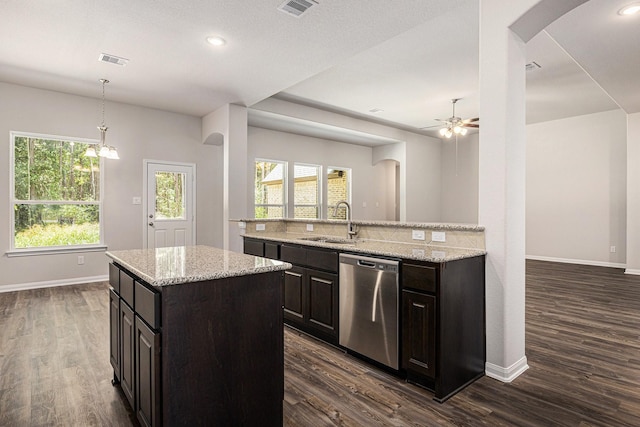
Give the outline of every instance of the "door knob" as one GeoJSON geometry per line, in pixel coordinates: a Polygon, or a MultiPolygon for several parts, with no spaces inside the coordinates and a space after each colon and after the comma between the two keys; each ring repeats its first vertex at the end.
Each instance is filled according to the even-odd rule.
{"type": "Polygon", "coordinates": [[[149,226],[153,226],[155,224],[153,222],[149,222],[148,224],[149,226]]]}

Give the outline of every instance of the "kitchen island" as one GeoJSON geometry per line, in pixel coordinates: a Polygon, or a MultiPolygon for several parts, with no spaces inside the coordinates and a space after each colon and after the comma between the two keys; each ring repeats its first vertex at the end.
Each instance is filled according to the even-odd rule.
{"type": "Polygon", "coordinates": [[[205,246],[194,246],[106,252],[113,261],[109,266],[110,294],[110,357],[114,372],[113,385],[120,385],[141,425],[282,425],[282,402],[284,394],[284,373],[282,291],[283,273],[292,266],[285,262],[231,252],[205,246]]]}

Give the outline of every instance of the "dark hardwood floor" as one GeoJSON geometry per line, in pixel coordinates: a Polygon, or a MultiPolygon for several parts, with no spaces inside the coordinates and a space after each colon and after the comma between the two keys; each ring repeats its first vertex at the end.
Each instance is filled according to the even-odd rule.
{"type": "MultiPolygon", "coordinates": [[[[400,380],[332,347],[289,329],[285,329],[285,387],[284,418],[287,426],[595,426],[640,426],[640,277],[624,275],[620,269],[527,261],[526,351],[530,368],[513,383],[507,385],[485,376],[443,404],[434,403],[430,392],[400,380]]],[[[0,294],[0,426],[45,426],[134,425],[133,417],[121,392],[109,384],[112,377],[108,354],[108,296],[106,283],[100,283],[0,294]]]]}

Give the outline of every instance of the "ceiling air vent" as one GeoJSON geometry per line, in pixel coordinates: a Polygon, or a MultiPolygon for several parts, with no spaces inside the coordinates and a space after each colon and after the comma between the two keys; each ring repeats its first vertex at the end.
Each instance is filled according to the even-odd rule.
{"type": "Polygon", "coordinates": [[[527,72],[536,70],[541,68],[541,66],[537,63],[534,61],[531,62],[526,64],[525,67],[525,68],[527,72]]]}
{"type": "Polygon", "coordinates": [[[117,65],[124,66],[129,62],[129,60],[121,57],[114,56],[109,54],[101,53],[99,57],[99,61],[100,61],[117,65]]]}
{"type": "Polygon", "coordinates": [[[278,11],[279,10],[294,16],[299,17],[307,11],[311,7],[318,4],[315,0],[287,0],[278,7],[278,11]]]}

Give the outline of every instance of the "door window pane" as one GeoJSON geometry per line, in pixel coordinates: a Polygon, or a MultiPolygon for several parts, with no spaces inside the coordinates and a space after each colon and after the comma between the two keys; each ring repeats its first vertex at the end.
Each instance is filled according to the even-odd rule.
{"type": "Polygon", "coordinates": [[[319,183],[320,167],[316,165],[294,164],[294,218],[310,218],[314,219],[319,217],[319,202],[320,198],[319,183]]]}
{"type": "Polygon", "coordinates": [[[156,203],[155,216],[156,220],[166,220],[177,219],[184,220],[186,215],[185,184],[186,174],[182,173],[166,172],[156,172],[155,176],[156,188],[156,203]]]}
{"type": "Polygon", "coordinates": [[[336,204],[340,201],[344,200],[350,203],[350,187],[351,171],[350,169],[342,168],[329,167],[327,171],[327,218],[332,219],[346,219],[346,208],[342,205],[334,212],[336,204]]]}

